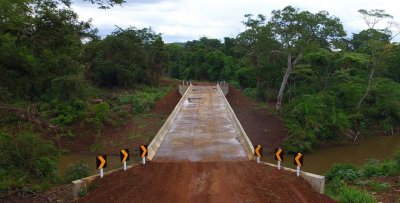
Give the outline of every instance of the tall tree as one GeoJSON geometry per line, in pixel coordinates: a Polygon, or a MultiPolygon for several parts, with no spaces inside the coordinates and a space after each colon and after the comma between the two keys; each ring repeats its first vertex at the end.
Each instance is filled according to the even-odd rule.
{"type": "Polygon", "coordinates": [[[282,49],[273,51],[285,54],[287,57],[287,67],[277,96],[276,109],[280,109],[283,97],[283,95],[289,76],[293,69],[305,53],[309,51],[320,47],[331,48],[339,37],[346,36],[339,18],[330,16],[328,12],[324,11],[321,11],[315,14],[305,11],[300,12],[299,10],[290,6],[288,6],[281,10],[276,10],[272,11],[272,17],[268,24],[270,25],[275,37],[282,45],[282,49]]]}
{"type": "Polygon", "coordinates": [[[392,38],[391,35],[390,27],[395,24],[392,22],[388,22],[387,26],[381,30],[376,27],[382,21],[386,19],[393,19],[393,16],[389,15],[383,10],[378,9],[368,10],[360,9],[358,12],[363,15],[363,18],[368,28],[367,32],[371,33],[366,40],[365,44],[369,51],[371,56],[371,66],[369,75],[368,80],[368,84],[364,94],[360,99],[358,103],[356,108],[359,109],[361,105],[370,92],[374,77],[376,72],[382,65],[382,59],[389,47],[387,46],[392,38]]]}

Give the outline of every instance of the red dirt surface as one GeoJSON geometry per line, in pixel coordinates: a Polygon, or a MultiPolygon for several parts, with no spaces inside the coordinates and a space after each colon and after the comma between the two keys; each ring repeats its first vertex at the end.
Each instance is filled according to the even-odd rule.
{"type": "Polygon", "coordinates": [[[253,104],[245,95],[231,86],[230,85],[228,94],[226,96],[227,99],[234,111],[237,117],[240,122],[253,145],[260,145],[264,146],[264,151],[270,152],[274,150],[275,148],[280,147],[282,142],[285,138],[287,136],[287,132],[282,121],[279,117],[264,109],[258,108],[256,110],[253,104]]]}
{"type": "Polygon", "coordinates": [[[292,173],[281,171],[271,167],[253,162],[246,161],[244,162],[179,162],[171,163],[151,162],[144,165],[136,166],[126,171],[117,172],[107,175],[102,179],[96,180],[94,184],[95,188],[89,191],[88,195],[78,200],[78,202],[230,202],[228,203],[238,202],[335,202],[325,196],[318,194],[312,190],[310,185],[302,179],[297,177],[292,173]]]}

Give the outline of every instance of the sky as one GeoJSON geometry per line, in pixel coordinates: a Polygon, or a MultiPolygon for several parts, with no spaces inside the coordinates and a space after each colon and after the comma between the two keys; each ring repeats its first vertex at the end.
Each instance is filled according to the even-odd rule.
{"type": "MultiPolygon", "coordinates": [[[[131,26],[141,29],[150,27],[157,33],[161,33],[164,41],[168,43],[175,42],[184,42],[198,39],[202,37],[221,39],[225,37],[235,37],[241,32],[245,30],[243,23],[245,14],[262,14],[269,18],[272,10],[282,9],[288,5],[315,13],[322,10],[328,11],[329,14],[340,18],[349,37],[353,33],[357,33],[367,28],[367,27],[361,16],[357,11],[360,9],[383,9],[394,17],[393,21],[400,22],[400,1],[392,0],[126,0],[126,3],[121,6],[116,6],[107,10],[98,9],[97,6],[81,0],[76,0],[72,6],[73,10],[78,13],[80,20],[86,21],[92,18],[92,24],[99,29],[99,35],[104,37],[112,32],[117,26],[123,28],[131,26]]],[[[393,41],[400,41],[399,35],[393,41]]]]}

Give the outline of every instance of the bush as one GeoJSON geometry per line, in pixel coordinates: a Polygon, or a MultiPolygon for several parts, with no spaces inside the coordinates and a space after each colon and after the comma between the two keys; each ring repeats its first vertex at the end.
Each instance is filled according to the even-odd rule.
{"type": "Polygon", "coordinates": [[[55,125],[66,126],[70,124],[76,120],[83,117],[85,114],[86,107],[86,103],[81,100],[76,100],[68,102],[61,101],[57,100],[54,100],[49,103],[43,103],[40,105],[41,115],[45,117],[51,117],[51,123],[55,125]]]}
{"type": "Polygon", "coordinates": [[[232,80],[227,83],[236,89],[240,89],[240,85],[239,82],[232,80]]]}
{"type": "Polygon", "coordinates": [[[166,88],[146,88],[134,94],[129,94],[120,96],[118,99],[118,103],[121,105],[127,105],[127,104],[131,105],[133,114],[134,113],[140,113],[144,111],[149,110],[153,107],[154,103],[164,95],[168,88],[169,87],[164,87],[166,88]]]}
{"type": "Polygon", "coordinates": [[[357,168],[354,166],[350,164],[335,164],[325,175],[326,179],[329,181],[334,180],[332,179],[337,178],[340,180],[351,181],[356,179],[360,177],[360,175],[357,168]]]}
{"type": "Polygon", "coordinates": [[[384,175],[380,169],[382,168],[379,165],[379,160],[368,160],[367,162],[362,168],[361,173],[362,171],[362,176],[366,178],[377,176],[381,176],[384,175]]]}
{"type": "Polygon", "coordinates": [[[341,131],[350,127],[349,117],[340,109],[336,107],[336,102],[334,96],[333,96],[327,92],[321,92],[321,93],[309,95],[304,95],[300,98],[293,101],[292,104],[285,108],[285,119],[284,119],[290,135],[285,141],[285,145],[290,148],[295,148],[301,151],[305,151],[310,150],[317,141],[321,142],[328,139],[334,139],[336,134],[341,131]],[[307,143],[303,146],[300,146],[304,143],[307,143]]]}
{"type": "Polygon", "coordinates": [[[338,201],[342,203],[372,203],[376,202],[375,198],[367,193],[368,192],[358,190],[358,189],[351,187],[345,186],[343,187],[342,187],[338,196],[338,201]]]}
{"type": "Polygon", "coordinates": [[[253,100],[257,100],[257,89],[255,88],[245,88],[243,91],[244,95],[252,99],[253,100]]]}
{"type": "Polygon", "coordinates": [[[79,161],[79,162],[69,165],[67,169],[66,170],[64,179],[66,182],[70,182],[76,180],[86,177],[90,175],[90,169],[87,163],[83,161],[79,161]]]}
{"type": "Polygon", "coordinates": [[[366,178],[372,177],[383,176],[393,175],[397,175],[400,173],[400,169],[397,165],[395,161],[391,160],[382,161],[376,160],[369,160],[362,168],[361,173],[362,171],[362,176],[366,178]]]}
{"type": "Polygon", "coordinates": [[[11,134],[7,132],[0,131],[0,193],[15,188],[29,187],[36,188],[44,188],[42,187],[35,187],[39,185],[46,185],[46,183],[58,180],[57,171],[58,155],[58,151],[53,145],[36,134],[29,132],[22,132],[15,134],[11,134]]]}

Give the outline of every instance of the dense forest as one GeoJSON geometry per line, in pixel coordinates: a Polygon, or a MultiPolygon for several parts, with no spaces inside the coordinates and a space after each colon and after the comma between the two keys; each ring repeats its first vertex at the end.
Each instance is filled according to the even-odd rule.
{"type": "Polygon", "coordinates": [[[289,131],[289,136],[283,145],[289,151],[302,151],[311,150],[316,144],[329,140],[336,140],[344,136],[356,142],[359,136],[369,130],[379,130],[392,135],[399,130],[400,114],[400,71],[399,67],[400,57],[400,45],[390,41],[397,33],[395,27],[388,26],[383,29],[377,27],[378,22],[393,17],[381,10],[359,10],[369,28],[358,33],[353,33],[351,38],[347,38],[340,19],[324,11],[312,13],[288,6],[281,10],[273,11],[269,20],[263,15],[245,15],[244,25],[248,28],[235,38],[225,38],[223,43],[216,39],[203,38],[182,44],[166,44],[169,60],[167,74],[175,78],[218,81],[225,80],[234,86],[242,89],[247,96],[259,101],[273,103],[282,115],[289,131]]]}
{"type": "MultiPolygon", "coordinates": [[[[36,180],[52,180],[56,175],[57,148],[43,137],[49,133],[58,139],[72,135],[68,127],[80,119],[96,127],[100,137],[102,124],[110,122],[107,118],[112,112],[123,113],[122,109],[105,101],[93,102],[105,90],[136,88],[147,86],[157,87],[160,76],[186,80],[217,81],[225,80],[233,87],[240,89],[256,102],[271,104],[282,117],[290,134],[282,145],[289,151],[307,151],[326,141],[333,141],[345,138],[355,142],[368,131],[373,130],[390,134],[398,133],[400,124],[400,44],[391,41],[397,34],[393,22],[382,28],[377,24],[393,18],[382,10],[358,10],[369,29],[347,35],[339,18],[324,11],[314,13],[289,6],[266,15],[245,14],[243,23],[247,28],[235,38],[213,39],[204,37],[189,42],[165,44],[161,35],[149,28],[138,29],[134,27],[123,29],[118,27],[108,36],[101,38],[90,22],[80,21],[76,13],[70,8],[71,2],[67,0],[2,0],[0,4],[0,174],[0,192],[13,187],[20,187],[36,180]],[[47,130],[38,132],[37,128],[47,130]]],[[[88,0],[103,10],[124,2],[117,0],[88,0]]]]}

